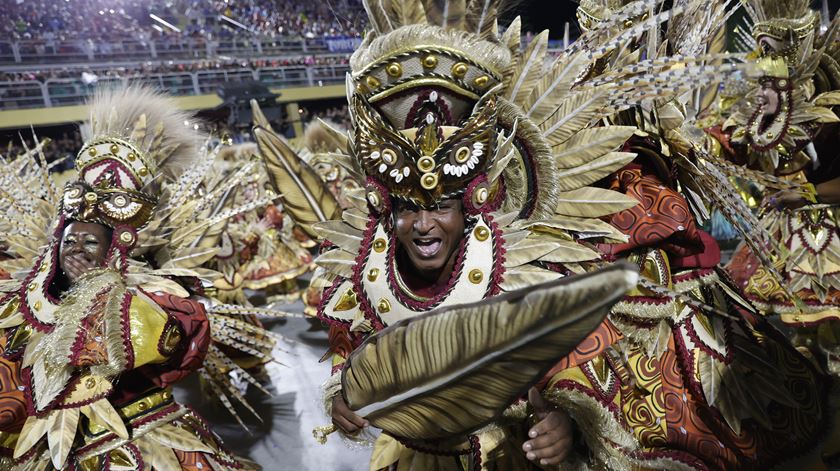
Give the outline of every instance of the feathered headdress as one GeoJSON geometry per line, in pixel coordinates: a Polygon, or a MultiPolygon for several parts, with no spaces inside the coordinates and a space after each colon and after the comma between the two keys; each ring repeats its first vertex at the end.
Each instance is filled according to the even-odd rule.
{"type": "Polygon", "coordinates": [[[90,121],[93,136],[86,141],[76,158],[75,164],[79,180],[67,184],[62,201],[62,211],[69,219],[100,223],[112,228],[124,226],[137,230],[149,221],[163,182],[176,178],[189,168],[198,156],[198,146],[203,137],[188,125],[190,116],[178,110],[173,102],[148,88],[132,87],[115,90],[104,90],[97,93],[91,103],[90,121]]]}

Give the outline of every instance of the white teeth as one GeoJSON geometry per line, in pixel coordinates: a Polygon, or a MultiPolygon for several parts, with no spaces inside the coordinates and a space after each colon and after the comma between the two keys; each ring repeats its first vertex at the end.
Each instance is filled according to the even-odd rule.
{"type": "Polygon", "coordinates": [[[432,91],[429,96],[429,100],[433,102],[438,100],[438,94],[436,91],[432,91]]]}
{"type": "Polygon", "coordinates": [[[378,168],[379,172],[384,174],[388,167],[387,166],[385,163],[382,163],[378,168]]]}

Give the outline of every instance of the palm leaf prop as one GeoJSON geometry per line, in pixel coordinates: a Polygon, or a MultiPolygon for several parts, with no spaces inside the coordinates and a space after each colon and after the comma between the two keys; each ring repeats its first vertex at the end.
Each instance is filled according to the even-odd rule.
{"type": "Polygon", "coordinates": [[[419,440],[431,440],[464,435],[490,422],[519,397],[561,358],[570,352],[601,323],[610,308],[638,279],[635,266],[619,263],[602,270],[581,276],[570,277],[508,293],[476,303],[451,307],[404,320],[387,328],[369,339],[350,356],[342,375],[342,391],[349,407],[368,419],[370,423],[394,435],[419,440]]]}
{"type": "Polygon", "coordinates": [[[266,166],[271,183],[281,196],[285,210],[310,237],[317,238],[317,233],[312,229],[312,224],[341,218],[341,210],[336,199],[317,173],[310,167],[279,137],[268,129],[257,126],[253,131],[266,166]]]}

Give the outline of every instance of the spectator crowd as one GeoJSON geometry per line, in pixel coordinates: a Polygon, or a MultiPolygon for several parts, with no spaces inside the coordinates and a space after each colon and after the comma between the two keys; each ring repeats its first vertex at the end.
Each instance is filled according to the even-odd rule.
{"type": "Polygon", "coordinates": [[[363,30],[365,23],[361,0],[327,0],[323,1],[289,0],[5,0],[0,11],[0,40],[32,40],[43,41],[46,47],[58,40],[125,38],[144,40],[169,36],[180,36],[210,38],[230,36],[236,33],[255,34],[272,37],[311,38],[327,36],[359,36],[363,30]],[[153,15],[172,25],[173,29],[154,19],[153,15]]]}

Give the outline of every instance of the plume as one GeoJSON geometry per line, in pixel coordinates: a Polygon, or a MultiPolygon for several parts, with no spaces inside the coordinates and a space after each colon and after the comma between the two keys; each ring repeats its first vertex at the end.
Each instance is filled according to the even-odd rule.
{"type": "Polygon", "coordinates": [[[519,397],[563,356],[567,354],[601,322],[609,309],[639,278],[630,264],[619,263],[600,271],[576,277],[572,277],[509,293],[476,303],[451,307],[407,319],[391,326],[370,338],[350,356],[342,376],[343,393],[349,406],[376,426],[398,436],[420,440],[462,436],[492,421],[511,403],[519,397]]]}

